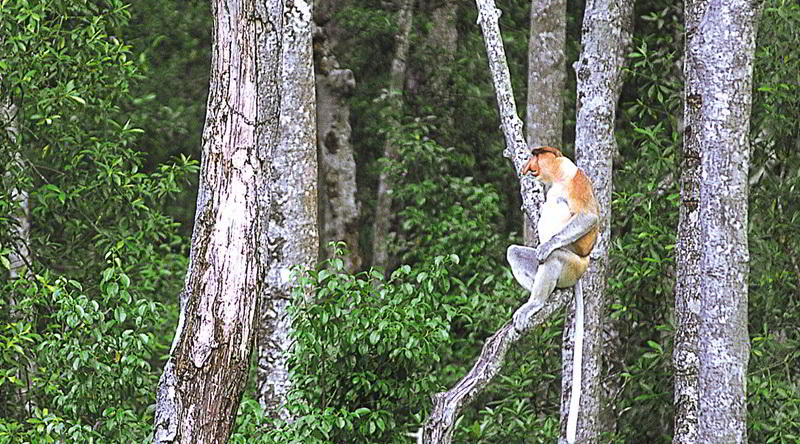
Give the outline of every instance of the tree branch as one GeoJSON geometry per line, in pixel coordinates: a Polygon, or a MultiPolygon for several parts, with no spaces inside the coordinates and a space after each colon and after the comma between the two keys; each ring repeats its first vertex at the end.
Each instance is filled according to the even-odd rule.
{"type": "MultiPolygon", "coordinates": [[[[521,324],[521,329],[517,330],[511,321],[505,325],[486,341],[481,354],[471,370],[451,390],[433,395],[433,410],[418,435],[418,441],[427,444],[451,444],[456,421],[461,412],[493,379],[502,368],[507,351],[526,333],[543,322],[566,305],[572,295],[572,290],[556,290],[538,310],[529,312],[521,324]]],[[[498,25],[499,11],[492,0],[476,0],[479,11],[478,21],[483,32],[492,78],[496,93],[500,117],[506,142],[504,157],[511,159],[517,175],[531,154],[522,132],[522,122],[517,113],[507,63],[498,25]]],[[[541,205],[544,200],[543,186],[529,176],[520,177],[523,209],[530,219],[538,222],[541,205]]]]}
{"type": "Polygon", "coordinates": [[[423,428],[422,442],[426,444],[440,444],[451,443],[456,421],[463,408],[471,402],[493,379],[502,368],[507,351],[530,330],[546,321],[550,316],[564,307],[572,295],[570,291],[558,291],[551,294],[542,307],[531,313],[522,330],[515,329],[512,321],[507,323],[487,340],[477,361],[472,368],[456,385],[446,392],[439,393],[433,396],[433,410],[423,428]]]}

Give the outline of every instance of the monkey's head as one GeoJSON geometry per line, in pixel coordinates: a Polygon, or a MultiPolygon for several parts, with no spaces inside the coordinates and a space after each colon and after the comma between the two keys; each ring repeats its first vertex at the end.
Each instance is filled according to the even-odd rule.
{"type": "Polygon", "coordinates": [[[532,156],[526,169],[530,171],[536,179],[544,183],[548,184],[552,183],[559,168],[559,163],[557,159],[563,156],[559,149],[551,147],[537,147],[532,150],[532,156]]]}

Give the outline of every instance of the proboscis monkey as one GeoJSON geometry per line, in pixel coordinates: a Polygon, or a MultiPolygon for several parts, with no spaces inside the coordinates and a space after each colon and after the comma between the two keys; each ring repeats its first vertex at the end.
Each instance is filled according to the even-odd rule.
{"type": "Polygon", "coordinates": [[[588,267],[590,254],[596,242],[598,234],[598,205],[593,193],[591,183],[586,174],[556,148],[540,147],[532,150],[532,156],[522,169],[521,174],[531,173],[547,187],[546,199],[542,207],[538,227],[540,246],[536,248],[512,245],[507,249],[507,258],[517,281],[531,293],[530,299],[514,315],[514,325],[519,329],[529,311],[540,308],[556,287],[565,288],[575,285],[576,308],[575,313],[576,322],[571,396],[567,422],[567,442],[574,443],[575,439],[581,387],[582,353],[584,330],[582,289],[579,280],[588,267]]]}

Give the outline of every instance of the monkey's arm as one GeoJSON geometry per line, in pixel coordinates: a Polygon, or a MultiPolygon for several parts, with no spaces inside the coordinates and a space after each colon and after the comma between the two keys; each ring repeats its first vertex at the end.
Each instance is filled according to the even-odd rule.
{"type": "Polygon", "coordinates": [[[584,212],[586,213],[578,213],[574,214],[561,230],[551,238],[537,248],[537,258],[540,262],[544,262],[556,249],[568,246],[582,237],[595,227],[598,221],[598,216],[592,213],[584,212]]]}

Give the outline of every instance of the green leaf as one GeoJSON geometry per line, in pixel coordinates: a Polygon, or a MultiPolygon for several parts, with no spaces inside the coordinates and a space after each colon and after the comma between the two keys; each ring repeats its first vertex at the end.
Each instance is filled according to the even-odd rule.
{"type": "Polygon", "coordinates": [[[67,97],[81,104],[82,105],[86,105],[86,101],[82,98],[76,95],[67,95],[67,97]]]}
{"type": "Polygon", "coordinates": [[[122,307],[117,307],[114,311],[114,315],[117,322],[122,323],[124,322],[127,317],[127,315],[125,311],[122,307]]]}
{"type": "Polygon", "coordinates": [[[369,336],[369,340],[372,345],[377,344],[381,337],[379,332],[377,331],[372,331],[369,336]]]}

